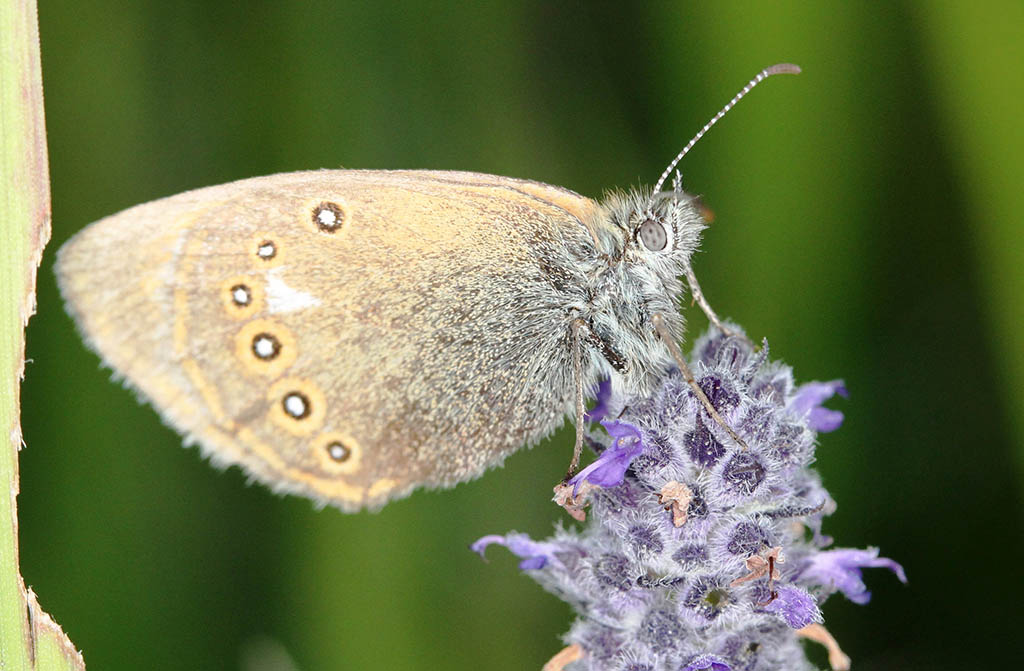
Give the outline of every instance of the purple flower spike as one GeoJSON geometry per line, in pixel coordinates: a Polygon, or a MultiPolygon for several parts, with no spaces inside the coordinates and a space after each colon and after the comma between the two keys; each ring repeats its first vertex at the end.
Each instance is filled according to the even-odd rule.
{"type": "Polygon", "coordinates": [[[837,394],[845,398],[849,396],[843,380],[834,380],[829,382],[813,382],[805,384],[799,387],[789,404],[789,409],[796,414],[807,417],[808,423],[811,429],[820,432],[832,432],[841,426],[844,417],[842,412],[823,407],[823,403],[837,394]]]}
{"type": "Polygon", "coordinates": [[[731,667],[721,658],[716,655],[710,654],[704,654],[696,657],[689,662],[681,671],[701,671],[705,670],[712,671],[731,671],[731,667]]]}
{"type": "Polygon", "coordinates": [[[610,379],[604,379],[599,385],[596,395],[596,403],[593,409],[585,413],[585,421],[590,422],[597,422],[602,420],[607,416],[608,410],[608,403],[611,396],[611,383],[610,379]]]}
{"type": "Polygon", "coordinates": [[[822,406],[832,396],[847,394],[841,380],[796,386],[791,368],[768,359],[768,346],[756,352],[749,341],[714,329],[694,342],[691,368],[702,373],[700,383],[716,408],[734,418],[748,445],[735,446],[709,418],[701,404],[688,401],[689,385],[678,370],[665,370],[648,394],[632,395],[621,385],[601,384],[589,421],[599,421],[608,433],[593,431],[588,442],[598,456],[569,482],[556,485],[554,500],[580,523],[558,527],[552,536],[537,542],[520,533],[483,537],[471,547],[482,555],[490,544],[501,544],[518,556],[527,576],[571,605],[578,617],[563,640],[567,646],[544,667],[592,671],[813,671],[820,668],[805,657],[804,638],[826,645],[832,669],[849,669],[849,662],[823,624],[820,605],[840,590],[858,604],[869,599],[860,575],[864,567],[887,567],[905,581],[901,566],[871,550],[824,550],[832,544],[821,527],[835,506],[811,465],[817,444],[814,433],[838,428],[843,415],[822,406]]]}
{"type": "Polygon", "coordinates": [[[519,565],[520,570],[539,569],[551,564],[561,566],[560,560],[555,556],[555,552],[564,548],[555,543],[534,541],[525,534],[511,533],[505,536],[495,535],[485,536],[479,539],[470,546],[471,550],[484,557],[486,549],[490,544],[499,544],[505,546],[515,555],[524,558],[519,565]]]}
{"type": "Polygon", "coordinates": [[[614,441],[610,447],[602,452],[594,462],[582,470],[568,482],[574,486],[573,495],[577,495],[580,485],[585,481],[603,487],[612,487],[621,484],[632,460],[641,454],[644,448],[639,429],[634,425],[621,420],[601,421],[602,425],[614,441]]]}
{"type": "Polygon", "coordinates": [[[813,623],[823,621],[822,615],[813,596],[804,590],[793,586],[783,586],[778,589],[774,599],[765,606],[765,610],[779,615],[786,621],[787,625],[794,629],[799,629],[813,623]]]}
{"type": "Polygon", "coordinates": [[[875,547],[864,550],[856,549],[842,549],[820,552],[811,556],[808,564],[801,574],[801,579],[808,579],[826,587],[832,587],[840,591],[849,599],[855,603],[864,604],[869,601],[871,595],[863,581],[861,568],[872,568],[876,567],[887,568],[893,571],[901,582],[906,583],[907,579],[902,566],[891,559],[878,557],[879,550],[875,547]]]}

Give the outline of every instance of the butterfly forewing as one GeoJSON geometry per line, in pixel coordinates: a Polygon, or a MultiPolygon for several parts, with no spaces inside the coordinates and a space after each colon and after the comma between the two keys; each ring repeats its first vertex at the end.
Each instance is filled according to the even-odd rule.
{"type": "Polygon", "coordinates": [[[348,171],[320,171],[269,176],[195,191],[133,208],[96,223],[62,250],[58,270],[65,298],[92,346],[179,430],[196,439],[216,463],[240,465],[275,489],[305,494],[347,509],[378,506],[419,486],[445,486],[473,477],[520,446],[537,441],[562,421],[575,391],[568,346],[569,304],[584,298],[571,292],[585,283],[563,281],[574,265],[564,250],[594,251],[582,221],[594,211],[594,202],[566,190],[533,182],[468,173],[348,171]]]}

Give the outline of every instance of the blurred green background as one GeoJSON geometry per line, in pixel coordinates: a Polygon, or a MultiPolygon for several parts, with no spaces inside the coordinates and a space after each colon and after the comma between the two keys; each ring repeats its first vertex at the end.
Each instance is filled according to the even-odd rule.
{"type": "MultiPolygon", "coordinates": [[[[444,492],[421,492],[376,514],[345,515],[248,485],[238,470],[215,471],[101,369],[62,310],[50,267],[58,245],[87,223],[136,203],[193,188],[261,174],[322,167],[466,169],[542,180],[595,197],[612,187],[652,182],[680,147],[760,68],[779,61],[799,63],[804,75],[770,80],[755,91],[700,143],[682,165],[688,190],[702,194],[717,216],[694,266],[713,305],[770,345],[805,380],[844,377],[851,391],[844,428],[823,438],[817,465],[840,508],[825,526],[841,546],[875,545],[907,567],[909,586],[880,571],[867,574],[875,599],[864,608],[835,597],[824,607],[828,625],[860,670],[1017,666],[1024,596],[1021,488],[1024,457],[1024,226],[1024,5],[1020,3],[699,3],[408,3],[41,0],[40,21],[53,197],[53,238],[40,276],[39,309],[29,328],[20,503],[22,573],[94,669],[285,669],[286,655],[301,669],[538,669],[559,647],[572,615],[516,569],[516,560],[498,549],[484,564],[466,546],[481,535],[514,529],[542,537],[561,516],[548,497],[572,449],[567,431],[475,482],[444,492]]],[[[705,328],[700,310],[688,309],[692,333],[705,328]]]]}

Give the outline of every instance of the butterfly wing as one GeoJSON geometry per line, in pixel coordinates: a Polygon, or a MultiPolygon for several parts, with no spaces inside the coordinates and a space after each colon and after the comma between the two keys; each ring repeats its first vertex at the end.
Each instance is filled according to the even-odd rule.
{"type": "Polygon", "coordinates": [[[535,443],[562,422],[575,394],[569,355],[569,305],[585,299],[585,279],[574,259],[595,255],[583,221],[594,214],[595,203],[572,192],[539,183],[477,174],[422,171],[318,171],[275,175],[197,190],[135,207],[93,224],[61,249],[57,271],[63,295],[86,339],[111,367],[152,402],[166,420],[220,465],[236,464],[277,490],[298,493],[351,510],[379,506],[420,486],[448,486],[478,475],[523,445],[535,443]]]}

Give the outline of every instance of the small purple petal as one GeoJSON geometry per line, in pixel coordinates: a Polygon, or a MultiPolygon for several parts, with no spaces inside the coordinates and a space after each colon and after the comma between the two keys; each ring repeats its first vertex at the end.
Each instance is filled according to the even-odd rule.
{"type": "Polygon", "coordinates": [[[700,671],[704,670],[715,671],[730,671],[731,668],[726,661],[716,655],[710,654],[703,654],[694,658],[685,666],[679,671],[700,671]]]}
{"type": "Polygon", "coordinates": [[[819,406],[812,409],[808,416],[808,425],[814,430],[820,432],[830,432],[839,428],[844,420],[844,414],[840,411],[819,406]]]}
{"type": "Polygon", "coordinates": [[[843,380],[834,380],[827,382],[812,382],[804,384],[797,388],[795,393],[789,404],[791,410],[800,414],[804,414],[810,411],[814,406],[818,406],[838,394],[845,398],[849,396],[843,380]]]}
{"type": "Polygon", "coordinates": [[[622,483],[625,473],[633,460],[643,452],[644,447],[639,429],[632,424],[618,420],[606,421],[600,423],[615,440],[612,445],[598,456],[594,462],[582,470],[568,482],[574,485],[573,495],[577,495],[580,485],[585,481],[603,487],[613,487],[622,483]]]}
{"type": "Polygon", "coordinates": [[[486,549],[489,545],[497,543],[503,545],[507,545],[503,536],[497,535],[487,535],[479,539],[470,545],[470,549],[474,552],[478,553],[484,559],[486,549]]]}
{"type": "Polygon", "coordinates": [[[625,421],[619,420],[606,420],[601,422],[601,424],[609,435],[616,439],[616,445],[622,438],[635,438],[638,442],[641,437],[640,431],[635,425],[625,421]]]}
{"type": "Polygon", "coordinates": [[[548,561],[546,557],[542,556],[536,556],[527,558],[520,562],[519,567],[522,570],[539,569],[544,567],[548,561]]]}
{"type": "Polygon", "coordinates": [[[856,549],[839,549],[817,553],[811,556],[809,563],[801,573],[801,578],[808,578],[825,587],[832,587],[840,591],[849,599],[855,603],[864,604],[870,600],[870,593],[863,582],[861,568],[887,568],[893,571],[901,582],[908,582],[905,573],[901,565],[891,559],[878,557],[879,550],[875,547],[864,550],[856,549]]]}
{"type": "Polygon", "coordinates": [[[799,629],[815,622],[823,621],[822,615],[813,596],[804,590],[793,586],[781,586],[777,591],[775,599],[765,606],[765,610],[779,615],[786,621],[787,625],[794,629],[799,629]]]}
{"type": "Polygon", "coordinates": [[[564,548],[555,543],[534,541],[524,534],[511,533],[506,536],[492,535],[485,536],[479,539],[471,545],[470,549],[483,557],[488,546],[494,544],[505,545],[514,555],[525,558],[518,567],[523,570],[544,568],[549,562],[560,567],[562,562],[555,556],[555,552],[564,548]]]}
{"type": "Polygon", "coordinates": [[[788,409],[795,414],[807,417],[810,428],[816,431],[823,432],[833,431],[839,428],[843,420],[843,414],[839,411],[824,408],[822,404],[837,394],[845,398],[849,395],[842,379],[828,382],[812,382],[800,386],[788,404],[788,409]]]}
{"type": "Polygon", "coordinates": [[[606,416],[608,412],[608,405],[611,395],[611,383],[610,379],[605,379],[600,382],[596,395],[596,403],[593,409],[585,413],[585,421],[590,422],[597,422],[603,420],[606,416]]]}

